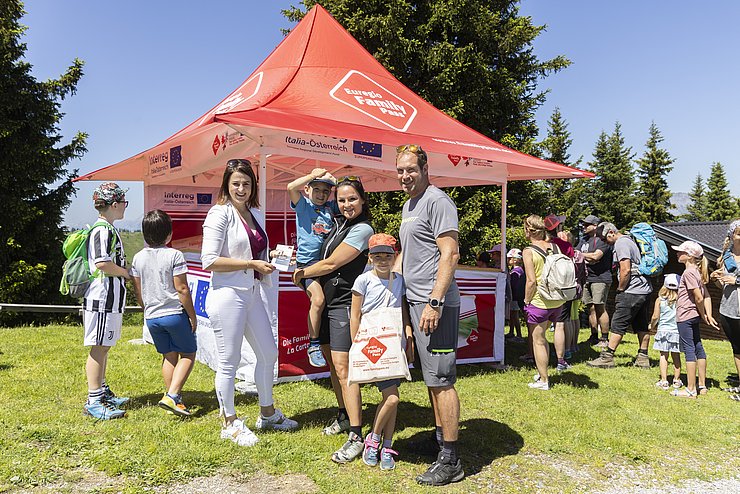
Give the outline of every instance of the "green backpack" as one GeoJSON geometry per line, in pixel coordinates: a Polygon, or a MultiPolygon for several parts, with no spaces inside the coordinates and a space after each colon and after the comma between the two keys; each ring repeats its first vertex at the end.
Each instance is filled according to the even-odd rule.
{"type": "Polygon", "coordinates": [[[88,246],[90,233],[96,226],[105,226],[113,232],[110,248],[112,252],[116,239],[115,230],[109,223],[100,221],[88,228],[71,232],[65,239],[62,246],[62,250],[66,260],[63,266],[63,271],[59,289],[61,294],[77,298],[83,298],[93,279],[105,276],[97,268],[91,275],[88,258],[88,246]]]}

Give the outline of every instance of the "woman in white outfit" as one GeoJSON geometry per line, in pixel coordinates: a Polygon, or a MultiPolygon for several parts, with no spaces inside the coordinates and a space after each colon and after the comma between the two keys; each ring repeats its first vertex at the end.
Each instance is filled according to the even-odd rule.
{"type": "Polygon", "coordinates": [[[215,386],[221,414],[224,420],[220,438],[231,440],[241,446],[253,446],[259,439],[237,416],[234,405],[235,377],[241,358],[242,341],[245,337],[257,356],[254,380],[257,387],[261,412],[256,422],[256,429],[290,430],[297,427],[297,422],[287,418],[274,406],[272,393],[274,369],[278,354],[269,319],[260,295],[260,285],[271,286],[270,275],[275,267],[268,262],[268,240],[264,228],[264,216],[258,208],[257,181],[249,160],[228,160],[216,205],[211,208],[204,223],[201,257],[203,268],[212,272],[211,285],[206,302],[206,309],[213,329],[218,357],[215,386]]]}

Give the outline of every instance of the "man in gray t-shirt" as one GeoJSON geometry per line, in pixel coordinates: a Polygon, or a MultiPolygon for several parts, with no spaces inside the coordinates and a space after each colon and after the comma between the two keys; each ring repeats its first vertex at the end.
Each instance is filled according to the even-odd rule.
{"type": "Polygon", "coordinates": [[[618,266],[617,273],[618,285],[616,291],[614,315],[612,315],[608,346],[601,353],[599,357],[586,363],[591,367],[608,368],[615,368],[614,353],[626,333],[630,329],[638,335],[639,348],[634,365],[641,368],[650,368],[648,356],[649,338],[649,298],[652,291],[652,286],[648,278],[638,273],[637,268],[641,261],[641,255],[638,247],[631,237],[621,234],[613,223],[603,222],[598,227],[597,234],[605,241],[614,248],[613,262],[618,266]]]}
{"type": "Polygon", "coordinates": [[[449,196],[429,183],[427,155],[419,145],[403,145],[397,149],[396,166],[400,185],[409,198],[403,207],[402,221],[399,234],[402,248],[402,267],[411,322],[423,377],[428,388],[436,422],[436,438],[441,450],[435,463],[424,473],[415,479],[422,485],[443,485],[463,479],[464,473],[457,452],[460,405],[456,388],[456,358],[460,305],[459,291],[454,280],[454,273],[459,257],[457,208],[449,196]]]}

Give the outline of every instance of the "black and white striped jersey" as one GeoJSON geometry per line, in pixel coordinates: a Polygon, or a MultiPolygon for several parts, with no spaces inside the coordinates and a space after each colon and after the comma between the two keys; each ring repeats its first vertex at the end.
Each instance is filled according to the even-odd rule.
{"type": "MultiPolygon", "coordinates": [[[[125,279],[121,277],[114,277],[102,275],[93,279],[85,295],[84,302],[84,309],[88,311],[118,313],[124,312],[126,297],[125,279]]],[[[103,225],[93,228],[89,235],[88,252],[88,259],[91,275],[97,270],[95,266],[97,262],[111,261],[121,267],[125,267],[125,258],[123,245],[120,235],[115,227],[107,227],[103,225]],[[110,236],[115,235],[115,240],[110,236]]],[[[102,217],[97,222],[106,222],[102,217]]]]}

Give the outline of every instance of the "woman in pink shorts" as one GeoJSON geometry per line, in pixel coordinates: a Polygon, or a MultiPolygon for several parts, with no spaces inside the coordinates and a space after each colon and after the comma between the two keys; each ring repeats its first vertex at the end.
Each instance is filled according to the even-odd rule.
{"type": "Polygon", "coordinates": [[[527,316],[527,322],[529,333],[529,338],[538,371],[533,382],[528,384],[530,388],[542,390],[549,390],[547,369],[549,362],[549,349],[545,334],[550,324],[557,322],[564,301],[557,301],[545,300],[539,295],[537,287],[542,273],[546,256],[554,252],[559,252],[558,247],[548,241],[546,229],[542,218],[536,215],[532,215],[526,218],[524,226],[525,238],[532,244],[523,250],[523,257],[526,280],[524,303],[524,310],[527,316]]]}

